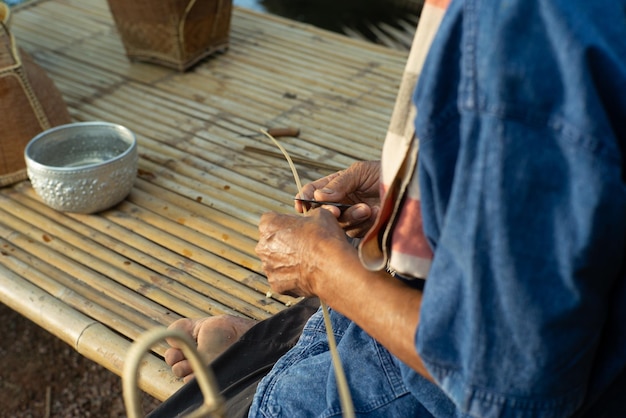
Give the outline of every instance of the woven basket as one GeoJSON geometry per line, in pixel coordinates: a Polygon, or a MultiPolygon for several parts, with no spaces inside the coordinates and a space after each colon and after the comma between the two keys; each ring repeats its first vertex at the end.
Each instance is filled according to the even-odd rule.
{"type": "Polygon", "coordinates": [[[66,105],[61,95],[43,69],[36,64],[28,54],[18,49],[15,41],[9,29],[10,11],[6,4],[0,2],[0,110],[2,131],[0,135],[0,188],[26,179],[24,152],[26,144],[39,133],[54,126],[71,122],[66,105]]]}
{"type": "Polygon", "coordinates": [[[162,0],[158,1],[142,0],[107,0],[129,59],[156,63],[184,71],[200,60],[218,51],[224,51],[228,48],[232,6],[232,0],[162,0]]]}

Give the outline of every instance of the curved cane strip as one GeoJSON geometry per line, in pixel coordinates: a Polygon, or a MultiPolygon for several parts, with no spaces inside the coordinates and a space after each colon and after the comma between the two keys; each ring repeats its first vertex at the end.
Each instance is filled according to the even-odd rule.
{"type": "Polygon", "coordinates": [[[181,332],[164,328],[155,328],[141,335],[130,348],[123,370],[123,396],[125,405],[129,418],[139,418],[144,416],[138,389],[138,382],[139,366],[144,355],[155,343],[166,338],[175,339],[183,344],[182,350],[185,356],[189,361],[204,398],[204,403],[185,417],[194,418],[209,417],[224,418],[224,401],[220,393],[214,376],[211,369],[205,366],[196,349],[195,344],[188,335],[181,332]]]}
{"type": "MultiPolygon", "coordinates": [[[[224,401],[220,394],[213,374],[209,367],[205,367],[198,353],[194,342],[186,335],[179,331],[169,330],[165,328],[156,328],[145,333],[137,339],[131,347],[124,365],[123,376],[123,397],[129,418],[141,418],[143,414],[138,386],[139,365],[144,354],[157,342],[166,338],[175,339],[183,343],[182,349],[185,356],[190,362],[199,385],[204,397],[204,402],[200,407],[189,414],[186,418],[197,418],[209,416],[223,418],[224,414],[224,401]]],[[[345,418],[354,418],[355,414],[350,392],[338,351],[327,306],[324,302],[320,300],[332,360],[337,383],[342,411],[345,418]]],[[[264,135],[271,139],[284,155],[290,167],[299,192],[302,188],[299,176],[292,160],[287,152],[277,140],[265,130],[260,130],[264,135]]]]}
{"type": "MultiPolygon", "coordinates": [[[[336,342],[327,306],[324,302],[320,300],[327,336],[338,388],[341,406],[344,418],[351,418],[355,417],[355,413],[350,391],[340,357],[337,350],[336,342]]],[[[278,147],[285,157],[291,170],[299,193],[302,188],[301,182],[295,166],[290,156],[283,146],[271,135],[265,130],[261,130],[261,133],[268,137],[278,147]]]]}

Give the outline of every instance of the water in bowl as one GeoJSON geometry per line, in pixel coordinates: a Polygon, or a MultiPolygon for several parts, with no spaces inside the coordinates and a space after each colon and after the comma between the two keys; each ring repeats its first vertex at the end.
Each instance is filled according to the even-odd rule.
{"type": "Polygon", "coordinates": [[[75,168],[87,166],[100,164],[112,159],[116,156],[114,153],[110,155],[92,155],[94,156],[85,155],[84,157],[74,160],[68,162],[63,165],[63,167],[70,168],[75,168]]]}

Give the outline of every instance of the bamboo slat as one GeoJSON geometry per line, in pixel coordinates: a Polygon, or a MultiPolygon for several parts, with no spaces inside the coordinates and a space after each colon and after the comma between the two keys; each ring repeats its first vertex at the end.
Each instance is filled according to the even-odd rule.
{"type": "MultiPolygon", "coordinates": [[[[67,305],[13,272],[0,265],[0,301],[46,329],[53,331],[55,335],[86,357],[97,362],[116,374],[121,375],[125,358],[130,346],[131,342],[121,337],[109,328],[83,314],[67,305]],[[19,303],[24,300],[30,303],[19,303]]],[[[158,399],[165,399],[181,387],[182,381],[174,379],[166,364],[159,358],[152,356],[146,356],[140,369],[141,377],[139,382],[140,388],[158,399]]]]}
{"type": "MultiPolygon", "coordinates": [[[[266,211],[291,212],[296,191],[288,165],[258,129],[291,126],[301,129],[298,138],[279,138],[284,147],[295,156],[301,180],[310,181],[362,159],[378,159],[407,54],[273,16],[235,8],[228,51],[205,60],[186,74],[146,63],[131,63],[126,56],[105,0],[41,0],[15,10],[12,28],[18,42],[49,74],[61,92],[75,121],[103,120],[124,125],[138,135],[140,162],[135,187],[123,203],[93,216],[57,212],[44,205],[27,182],[0,190],[0,301],[52,332],[84,355],[119,374],[128,347],[141,333],[156,326],[166,326],[180,317],[228,314],[264,319],[298,300],[283,295],[268,295],[269,286],[254,251],[259,217],[266,211]]],[[[163,400],[180,386],[162,360],[166,344],[158,344],[147,357],[140,381],[143,390],[163,400]]]]}

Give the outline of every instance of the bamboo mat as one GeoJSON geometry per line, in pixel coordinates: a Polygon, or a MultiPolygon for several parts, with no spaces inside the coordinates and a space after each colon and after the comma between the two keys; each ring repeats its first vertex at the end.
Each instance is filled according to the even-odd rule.
{"type": "MultiPolygon", "coordinates": [[[[133,191],[119,206],[95,215],[59,213],[42,204],[27,182],[0,190],[0,301],[39,324],[84,355],[120,375],[128,345],[147,328],[167,325],[179,318],[229,313],[263,320],[294,302],[290,297],[266,295],[269,289],[254,252],[258,218],[266,211],[291,212],[296,189],[286,161],[270,154],[277,151],[262,135],[252,136],[261,128],[292,126],[301,128],[301,137],[280,139],[291,154],[314,163],[296,165],[303,181],[313,180],[360,159],[378,159],[406,57],[405,53],[388,49],[268,15],[235,8],[229,49],[183,74],[162,67],[128,62],[105,0],[43,0],[16,10],[12,26],[20,47],[30,52],[55,81],[76,121],[101,120],[122,124],[138,134],[140,158],[138,176],[133,191]]],[[[159,399],[165,399],[181,386],[161,358],[167,346],[162,342],[147,356],[140,381],[142,389],[159,399]]]]}

